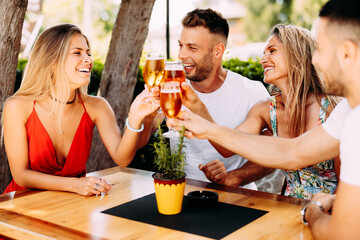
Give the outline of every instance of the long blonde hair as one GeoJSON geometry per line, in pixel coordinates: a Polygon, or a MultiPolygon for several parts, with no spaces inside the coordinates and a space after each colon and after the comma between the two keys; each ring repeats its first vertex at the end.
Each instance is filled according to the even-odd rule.
{"type": "MultiPolygon", "coordinates": [[[[65,63],[69,50],[70,42],[73,36],[80,35],[84,37],[89,47],[89,42],[85,35],[83,35],[80,29],[74,25],[70,24],[61,24],[52,27],[44,31],[39,37],[35,43],[24,71],[24,75],[20,87],[13,96],[22,96],[35,101],[38,101],[46,97],[50,97],[53,99],[68,99],[70,92],[68,79],[66,78],[65,71],[65,63]]],[[[65,105],[60,103],[59,101],[54,101],[54,106],[52,110],[57,116],[61,116],[62,111],[65,105]]],[[[85,97],[87,94],[87,85],[79,88],[80,93],[85,97]]],[[[59,128],[61,125],[61,117],[59,117],[58,120],[59,128]]]]}
{"type": "Polygon", "coordinates": [[[310,31],[304,28],[291,25],[277,24],[279,25],[274,26],[270,33],[270,36],[275,36],[284,46],[288,72],[288,86],[289,88],[287,98],[285,104],[286,113],[289,120],[288,131],[292,137],[299,136],[305,132],[306,124],[306,104],[308,99],[311,94],[315,96],[320,106],[321,98],[325,96],[328,98],[331,108],[335,107],[338,101],[336,97],[325,95],[323,90],[319,72],[312,64],[312,56],[315,50],[315,41],[310,31]]]}

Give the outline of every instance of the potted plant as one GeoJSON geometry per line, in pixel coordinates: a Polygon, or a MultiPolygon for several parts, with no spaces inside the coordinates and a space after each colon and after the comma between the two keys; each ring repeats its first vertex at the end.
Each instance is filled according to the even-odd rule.
{"type": "Polygon", "coordinates": [[[168,141],[163,136],[163,131],[159,122],[158,127],[158,135],[153,145],[155,153],[154,164],[158,171],[153,174],[155,189],[155,194],[159,213],[167,215],[173,215],[181,212],[186,180],[185,179],[186,175],[184,172],[185,159],[184,144],[184,134],[185,130],[183,127],[179,137],[179,144],[172,150],[168,141]]]}

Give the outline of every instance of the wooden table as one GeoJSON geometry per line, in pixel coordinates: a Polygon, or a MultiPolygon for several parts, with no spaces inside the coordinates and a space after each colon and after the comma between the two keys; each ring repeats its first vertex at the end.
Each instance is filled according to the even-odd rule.
{"type": "MultiPolygon", "coordinates": [[[[0,195],[0,237],[20,239],[144,239],[209,239],[204,237],[130,220],[101,213],[102,211],[154,192],[152,172],[125,168],[116,167],[88,174],[103,177],[112,185],[112,191],[102,199],[98,196],[85,197],[74,193],[51,191],[27,190],[0,195]]],[[[277,239],[313,239],[310,230],[300,222],[300,208],[307,202],[300,199],[286,197],[273,194],[237,188],[221,186],[209,183],[188,179],[185,190],[185,194],[195,190],[210,189],[219,193],[219,201],[268,211],[265,215],[225,237],[224,239],[277,239]]]]}

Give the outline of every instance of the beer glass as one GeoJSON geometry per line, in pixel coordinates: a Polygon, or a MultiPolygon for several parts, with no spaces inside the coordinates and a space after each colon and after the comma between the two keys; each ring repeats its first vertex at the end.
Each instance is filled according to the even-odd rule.
{"type": "MultiPolygon", "coordinates": [[[[161,84],[160,95],[160,104],[162,111],[165,115],[166,117],[171,118],[176,118],[179,113],[181,109],[182,103],[182,96],[181,92],[180,83],[176,81],[166,81],[168,82],[164,82],[161,84]]],[[[179,137],[179,133],[172,129],[170,129],[169,132],[164,133],[163,136],[168,138],[179,137]]]]}
{"type": "Polygon", "coordinates": [[[182,82],[185,82],[185,74],[183,65],[182,61],[166,61],[165,63],[164,82],[169,81],[178,81],[180,84],[180,86],[182,82]]]}
{"type": "Polygon", "coordinates": [[[148,53],[147,55],[145,64],[143,70],[143,77],[146,84],[149,88],[151,88],[159,86],[163,79],[164,71],[164,55],[159,53],[148,53]]]}

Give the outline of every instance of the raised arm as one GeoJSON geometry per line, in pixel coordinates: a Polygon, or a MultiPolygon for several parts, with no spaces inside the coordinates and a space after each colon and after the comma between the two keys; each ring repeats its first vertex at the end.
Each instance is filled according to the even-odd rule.
{"type": "MultiPolygon", "coordinates": [[[[222,185],[241,186],[252,182],[258,180],[267,175],[271,173],[275,169],[261,166],[252,162],[248,161],[245,165],[240,168],[227,172],[222,162],[218,160],[214,160],[202,166],[199,166],[200,170],[202,170],[207,178],[211,181],[222,185]]],[[[270,131],[261,131],[267,126],[264,118],[264,114],[268,113],[268,101],[263,101],[253,106],[253,107],[249,112],[244,122],[239,125],[236,129],[241,130],[245,132],[256,134],[266,134],[270,131]]],[[[222,156],[226,158],[235,154],[226,148],[218,144],[213,141],[209,141],[217,150],[222,156]]]]}
{"type": "Polygon", "coordinates": [[[94,118],[94,122],[97,126],[99,130],[100,136],[105,146],[113,160],[121,167],[126,167],[132,160],[138,148],[142,147],[149,138],[153,125],[153,121],[156,114],[156,111],[159,107],[159,102],[152,103],[155,98],[158,97],[158,92],[156,93],[145,90],[136,97],[131,106],[128,116],[128,123],[129,127],[125,127],[123,136],[118,126],[114,112],[105,99],[99,98],[93,99],[92,110],[91,114],[94,118]],[[144,124],[144,128],[141,132],[142,124],[144,124]]]}
{"type": "MultiPolygon", "coordinates": [[[[161,111],[160,113],[156,111],[150,112],[159,108],[159,87],[156,87],[149,89],[147,85],[144,85],[145,89],[144,91],[149,93],[146,95],[139,95],[139,99],[135,99],[130,109],[129,116],[129,124],[130,122],[130,114],[134,113],[138,113],[139,108],[145,107],[149,107],[150,114],[146,116],[142,122],[144,125],[144,130],[141,132],[137,146],[137,150],[147,144],[151,136],[157,128],[158,121],[162,122],[164,119],[164,115],[161,111]],[[145,101],[147,103],[153,105],[151,106],[143,105],[145,101]]],[[[140,118],[142,116],[137,116],[140,118]]],[[[123,130],[126,131],[126,129],[123,130]]]]}
{"type": "MultiPolygon", "coordinates": [[[[241,124],[236,127],[236,129],[241,130],[248,133],[257,134],[261,134],[263,129],[266,127],[266,123],[264,119],[264,113],[268,113],[268,101],[264,100],[256,104],[252,107],[247,115],[246,119],[241,124]]],[[[189,109],[192,112],[211,122],[215,123],[207,109],[205,105],[187,82],[182,83],[182,87],[184,91],[183,98],[183,105],[189,109]]],[[[229,157],[235,154],[231,151],[230,151],[225,147],[220,145],[213,141],[209,141],[217,150],[223,157],[229,157]]]]}
{"type": "MultiPolygon", "coordinates": [[[[203,171],[208,180],[223,185],[231,185],[235,186],[244,185],[259,179],[267,175],[273,171],[273,169],[264,167],[254,163],[248,162],[241,168],[228,172],[226,170],[223,163],[220,160],[216,159],[205,164],[207,165],[200,164],[199,169],[203,171]]],[[[267,101],[263,101],[254,105],[249,112],[245,121],[235,128],[247,132],[257,134],[261,134],[266,125],[263,114],[268,112],[268,106],[267,101]]],[[[192,112],[206,119],[211,122],[214,122],[206,107],[193,90],[188,83],[183,83],[182,86],[185,93],[183,96],[183,104],[192,112]]],[[[221,155],[226,158],[235,154],[231,151],[213,141],[209,141],[221,155]]]]}
{"type": "Polygon", "coordinates": [[[220,126],[210,122],[188,111],[180,112],[179,119],[168,119],[168,125],[174,125],[178,130],[184,125],[190,132],[186,135],[191,138],[196,137],[202,139],[206,138],[219,144],[251,161],[261,165],[273,168],[290,169],[297,169],[333,158],[339,155],[339,141],[327,134],[321,126],[316,127],[299,137],[292,139],[288,139],[279,137],[275,138],[268,136],[261,136],[245,133],[241,131],[220,126]]]}
{"type": "MultiPolygon", "coordinates": [[[[234,129],[240,130],[247,133],[255,134],[259,135],[263,133],[263,130],[266,130],[267,125],[266,123],[264,114],[269,113],[268,110],[269,109],[268,105],[268,101],[265,100],[258,103],[253,106],[250,110],[245,120],[239,125],[234,129]]],[[[228,150],[226,146],[223,146],[215,142],[210,140],[210,142],[214,147],[222,156],[226,158],[231,156],[235,154],[233,151],[228,150]]]]}
{"type": "Polygon", "coordinates": [[[182,82],[181,86],[183,90],[182,100],[182,104],[192,112],[196,114],[209,121],[214,122],[207,108],[204,103],[203,103],[195,92],[187,82],[182,82]]]}

